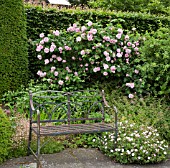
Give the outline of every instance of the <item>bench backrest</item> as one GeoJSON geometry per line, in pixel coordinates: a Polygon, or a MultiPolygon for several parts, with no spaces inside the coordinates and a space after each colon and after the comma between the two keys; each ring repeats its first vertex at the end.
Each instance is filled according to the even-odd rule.
{"type": "Polygon", "coordinates": [[[48,90],[46,91],[41,91],[34,93],[30,92],[29,94],[30,98],[30,118],[31,124],[33,123],[37,123],[37,112],[40,112],[40,123],[53,122],[58,123],[58,124],[63,122],[69,124],[75,122],[77,123],[82,122],[94,122],[100,121],[98,122],[104,121],[105,117],[104,109],[104,105],[103,94],[99,91],[94,90],[82,91],[65,92],[59,91],[48,90]]]}

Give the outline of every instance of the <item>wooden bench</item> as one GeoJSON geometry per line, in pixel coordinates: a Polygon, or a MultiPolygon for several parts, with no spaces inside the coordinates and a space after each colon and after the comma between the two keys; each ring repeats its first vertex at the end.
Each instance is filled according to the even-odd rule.
{"type": "Polygon", "coordinates": [[[114,106],[112,107],[115,112],[114,117],[114,124],[105,122],[105,107],[112,108],[108,104],[105,98],[104,91],[100,92],[95,90],[67,92],[48,90],[46,91],[40,91],[35,93],[29,92],[30,102],[30,125],[28,147],[28,156],[31,152],[35,157],[37,161],[37,168],[41,167],[40,158],[40,148],[45,145],[40,143],[40,138],[43,136],[53,136],[73,134],[95,133],[108,132],[115,132],[115,145],[117,141],[118,128],[117,121],[117,108],[114,106]],[[33,152],[31,148],[32,132],[37,136],[37,151],[33,152]]]}

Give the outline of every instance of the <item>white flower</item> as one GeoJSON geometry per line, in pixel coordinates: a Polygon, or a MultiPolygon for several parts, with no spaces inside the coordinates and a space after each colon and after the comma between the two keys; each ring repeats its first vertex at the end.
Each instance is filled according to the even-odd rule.
{"type": "Polygon", "coordinates": [[[109,151],[112,153],[115,151],[111,150],[109,151]]]}
{"type": "Polygon", "coordinates": [[[128,150],[127,149],[127,154],[131,155],[130,154],[132,153],[128,150]]]}
{"type": "Polygon", "coordinates": [[[132,157],[133,156],[136,154],[132,153],[132,157]]]}
{"type": "Polygon", "coordinates": [[[141,158],[139,155],[138,159],[140,160],[141,158]]]}
{"type": "Polygon", "coordinates": [[[135,31],[136,30],[135,26],[133,29],[132,27],[132,31],[135,31]]]}

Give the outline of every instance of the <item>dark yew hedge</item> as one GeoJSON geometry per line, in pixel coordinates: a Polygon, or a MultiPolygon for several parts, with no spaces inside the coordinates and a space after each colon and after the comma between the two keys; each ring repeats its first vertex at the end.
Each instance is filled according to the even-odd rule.
{"type": "Polygon", "coordinates": [[[9,90],[15,90],[23,84],[25,85],[27,83],[28,77],[28,57],[27,48],[26,27],[26,22],[24,8],[23,1],[21,0],[1,0],[0,5],[0,96],[5,92],[9,90]]]}

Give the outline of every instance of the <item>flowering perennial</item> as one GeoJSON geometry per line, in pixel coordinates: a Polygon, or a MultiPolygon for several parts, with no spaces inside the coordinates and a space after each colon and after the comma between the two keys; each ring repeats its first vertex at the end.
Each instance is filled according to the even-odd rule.
{"type": "Polygon", "coordinates": [[[36,40],[35,44],[37,53],[37,57],[39,61],[44,62],[44,67],[36,73],[44,80],[50,81],[50,85],[58,87],[68,86],[75,83],[80,84],[96,74],[101,77],[108,78],[113,81],[119,78],[121,78],[124,82],[123,86],[129,98],[133,98],[139,89],[142,81],[140,76],[140,72],[134,62],[135,59],[140,56],[138,49],[140,42],[133,34],[124,33],[125,31],[120,28],[115,28],[112,24],[104,28],[99,24],[88,21],[86,25],[82,26],[76,23],[69,27],[64,31],[58,30],[52,31],[52,33],[47,36],[43,33],[40,34],[40,39],[36,40]]]}
{"type": "Polygon", "coordinates": [[[119,123],[119,133],[118,135],[116,148],[114,148],[114,144],[115,138],[113,133],[104,133],[103,137],[93,140],[96,144],[98,143],[99,148],[107,155],[113,158],[114,158],[121,163],[135,163],[142,164],[151,163],[162,162],[160,161],[166,160],[168,152],[168,144],[166,141],[161,138],[157,130],[152,127],[148,126],[140,125],[126,120],[124,121],[119,123]]]}

